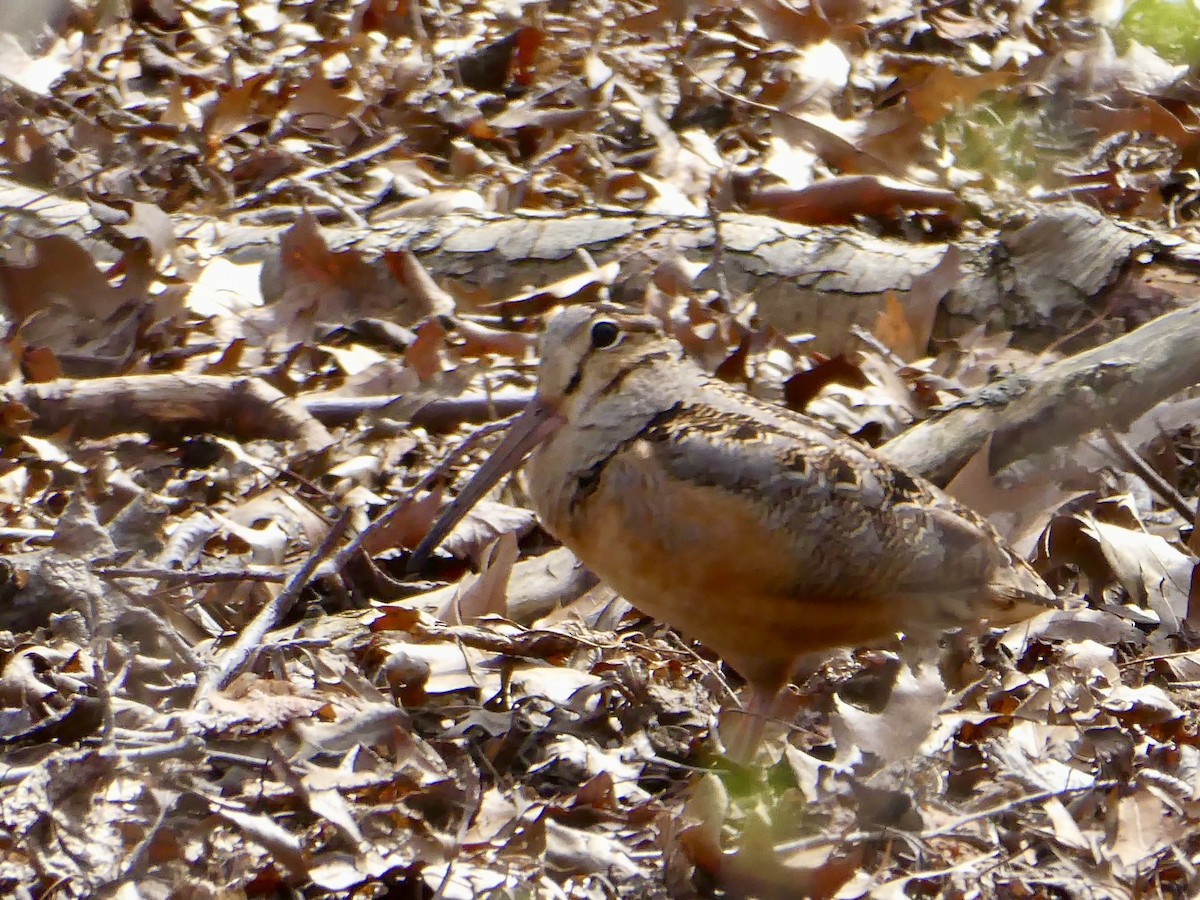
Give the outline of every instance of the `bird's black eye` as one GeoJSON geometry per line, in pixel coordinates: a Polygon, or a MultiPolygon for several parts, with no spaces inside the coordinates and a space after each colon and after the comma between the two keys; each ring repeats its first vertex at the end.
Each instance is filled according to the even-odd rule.
{"type": "Polygon", "coordinates": [[[617,323],[610,320],[601,320],[592,325],[590,334],[591,346],[595,349],[602,349],[612,346],[617,340],[620,334],[620,329],[617,323]]]}

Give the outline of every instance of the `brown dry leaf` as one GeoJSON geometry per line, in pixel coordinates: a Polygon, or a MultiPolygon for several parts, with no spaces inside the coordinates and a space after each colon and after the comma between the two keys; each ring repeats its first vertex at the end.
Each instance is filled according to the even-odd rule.
{"type": "Polygon", "coordinates": [[[1134,94],[1125,96],[1126,103],[1117,108],[1096,106],[1076,111],[1076,119],[1080,126],[1094,130],[1099,139],[1131,131],[1138,131],[1163,137],[1181,150],[1193,146],[1200,138],[1200,129],[1186,127],[1178,116],[1152,96],[1134,94]]]}
{"type": "Polygon", "coordinates": [[[248,345],[245,339],[239,338],[230,342],[215,361],[202,367],[201,373],[209,375],[230,375],[240,370],[243,363],[243,359],[248,345]]]}
{"type": "Polygon", "coordinates": [[[517,877],[514,873],[496,870],[494,865],[478,865],[457,859],[446,863],[436,863],[422,866],[422,883],[427,892],[452,900],[474,900],[504,891],[517,877]]]}
{"type": "Polygon", "coordinates": [[[365,863],[360,855],[332,851],[315,854],[308,863],[307,876],[315,886],[329,891],[342,893],[363,885],[377,877],[365,863]]]}
{"type": "Polygon", "coordinates": [[[459,349],[460,356],[469,358],[492,354],[510,357],[516,361],[522,361],[529,350],[537,347],[537,336],[527,333],[495,329],[467,319],[459,318],[454,321],[455,333],[463,339],[463,344],[459,349]]]}
{"type": "Polygon", "coordinates": [[[507,610],[507,590],[508,580],[518,556],[517,536],[514,532],[506,532],[499,537],[492,546],[488,561],[481,573],[460,587],[451,601],[437,613],[437,618],[448,624],[462,624],[473,623],[486,616],[492,615],[503,616],[507,610]]]}
{"type": "Polygon", "coordinates": [[[1138,788],[1132,795],[1116,798],[1116,833],[1107,849],[1114,860],[1130,873],[1142,871],[1148,860],[1175,845],[1189,830],[1180,812],[1168,806],[1157,796],[1146,788],[1138,788]]]}
{"type": "Polygon", "coordinates": [[[407,250],[386,253],[384,257],[389,269],[398,282],[407,289],[408,296],[414,300],[416,309],[422,317],[445,316],[453,314],[455,310],[455,303],[452,296],[438,286],[414,254],[407,250]]]}
{"type": "Polygon", "coordinates": [[[336,712],[337,720],[325,721],[315,718],[292,722],[292,729],[302,741],[302,745],[290,758],[294,761],[307,760],[322,754],[343,754],[360,747],[392,744],[396,731],[411,728],[408,714],[394,705],[390,700],[348,699],[339,697],[336,712]]]}
{"type": "Polygon", "coordinates": [[[416,329],[416,337],[404,352],[404,362],[417,376],[422,383],[429,381],[443,371],[442,354],[446,347],[447,331],[439,318],[431,318],[421,323],[416,329]]]}
{"type": "Polygon", "coordinates": [[[468,189],[447,189],[434,190],[424,195],[400,203],[389,209],[386,214],[375,217],[374,222],[384,222],[402,218],[424,219],[450,214],[457,211],[484,212],[487,208],[485,199],[476,191],[468,189]]]}
{"type": "MultiPolygon", "coordinates": [[[[209,261],[191,284],[184,302],[188,309],[200,316],[226,317],[225,327],[230,328],[228,318],[236,316],[245,311],[262,305],[264,301],[260,288],[260,274],[263,268],[260,262],[239,264],[219,256],[209,261]]],[[[231,339],[241,337],[241,333],[227,335],[231,339]]]]}
{"type": "Polygon", "coordinates": [[[784,0],[749,0],[744,7],[771,41],[781,41],[793,46],[801,46],[805,44],[825,40],[833,31],[825,12],[823,3],[808,3],[799,8],[784,0]]]}
{"type": "Polygon", "coordinates": [[[1007,629],[1000,643],[1007,648],[1012,658],[1019,658],[1034,641],[1059,642],[1072,642],[1093,641],[1111,645],[1122,644],[1133,646],[1143,646],[1147,640],[1135,623],[1107,611],[1083,608],[1064,611],[1051,610],[1041,614],[1026,622],[1020,623],[1007,629]]]}
{"type": "Polygon", "coordinates": [[[730,356],[730,323],[723,317],[717,316],[691,298],[688,302],[683,313],[668,314],[663,323],[664,329],[678,340],[689,354],[700,361],[709,369],[715,369],[730,356]]]}
{"type": "MultiPolygon", "coordinates": [[[[614,808],[616,803],[645,802],[650,796],[637,784],[647,766],[634,747],[627,745],[606,750],[573,735],[560,734],[546,746],[544,766],[554,766],[570,771],[572,780],[585,782],[575,797],[575,806],[585,806],[596,809],[614,808]]],[[[544,679],[532,679],[530,683],[538,686],[538,691],[545,696],[559,696],[563,691],[547,692],[544,679]]],[[[533,670],[540,674],[555,675],[555,669],[533,670]]]]}
{"type": "Polygon", "coordinates": [[[409,499],[394,510],[390,511],[387,523],[379,529],[374,530],[364,543],[364,549],[370,556],[376,556],[384,551],[398,547],[405,548],[415,548],[427,532],[437,516],[441,501],[441,489],[436,489],[415,500],[409,499]]]}
{"type": "Polygon", "coordinates": [[[322,73],[316,72],[297,86],[286,108],[289,114],[299,120],[299,124],[306,129],[324,132],[344,123],[345,119],[362,106],[360,102],[337,91],[322,73]]]}
{"type": "Polygon", "coordinates": [[[537,315],[565,302],[579,303],[593,302],[609,287],[613,285],[620,271],[620,263],[611,262],[548,285],[487,304],[490,307],[499,307],[503,313],[515,315],[537,315]]]}
{"type": "MultiPolygon", "coordinates": [[[[213,513],[213,518],[222,526],[219,534],[207,543],[206,549],[212,552],[223,544],[236,553],[248,553],[252,562],[263,565],[280,566],[286,558],[290,542],[287,518],[265,518],[253,517],[253,525],[242,525],[220,514],[213,513]]],[[[274,585],[263,585],[263,589],[274,592],[279,589],[274,585]]]]}
{"type": "Polygon", "coordinates": [[[33,458],[43,463],[49,464],[53,467],[59,467],[67,472],[78,475],[86,474],[87,469],[73,462],[70,456],[57,441],[35,437],[31,435],[22,435],[20,441],[33,452],[33,458]]]}
{"type": "Polygon", "coordinates": [[[922,355],[926,344],[920,344],[903,306],[893,291],[888,291],[885,297],[884,308],[880,310],[871,329],[871,333],[884,345],[903,361],[910,362],[922,355]]]}
{"type": "Polygon", "coordinates": [[[90,254],[69,237],[57,234],[29,241],[28,264],[0,263],[0,286],[4,303],[13,319],[20,321],[27,320],[35,314],[61,306],[69,309],[76,314],[102,320],[114,315],[123,305],[131,301],[145,299],[144,285],[139,279],[129,278],[119,286],[113,286],[105,275],[99,271],[90,254]]]}
{"type": "Polygon", "coordinates": [[[938,310],[943,300],[958,284],[962,276],[961,265],[962,254],[957,245],[951,245],[936,265],[928,271],[913,279],[904,307],[905,318],[913,337],[912,356],[899,355],[909,363],[926,354],[933,332],[938,310]]]}
{"type": "Polygon", "coordinates": [[[52,381],[63,376],[61,367],[52,349],[47,347],[28,347],[21,355],[21,371],[26,380],[33,383],[52,381]]]}
{"type": "Polygon", "coordinates": [[[476,691],[485,696],[493,696],[501,687],[500,675],[488,663],[492,655],[476,648],[450,643],[415,643],[399,641],[378,646],[379,652],[395,659],[390,665],[397,671],[412,673],[424,672],[423,691],[432,695],[476,691]]]}
{"type": "MultiPolygon", "coordinates": [[[[312,546],[317,546],[328,531],[328,523],[292,493],[279,486],[273,486],[245,498],[227,509],[223,516],[227,521],[246,528],[260,527],[267,523],[275,523],[285,533],[312,546]]],[[[216,441],[228,447],[236,458],[244,456],[242,448],[229,439],[220,438],[216,441]]]]}
{"type": "Polygon", "coordinates": [[[55,694],[60,689],[45,677],[68,661],[70,655],[54,648],[42,645],[30,645],[13,654],[0,669],[0,698],[9,708],[21,708],[38,703],[55,694]]]}
{"type": "Polygon", "coordinates": [[[480,800],[478,808],[463,839],[464,844],[485,844],[508,836],[514,830],[528,808],[528,804],[522,802],[519,794],[492,786],[486,790],[480,800]]]}
{"type": "Polygon", "coordinates": [[[1054,513],[1069,501],[1087,492],[1081,489],[1071,490],[1062,486],[1062,475],[1047,468],[1029,474],[1018,484],[1001,486],[988,470],[990,438],[948,484],[946,491],[975,511],[985,516],[1023,556],[1031,554],[1039,536],[1049,524],[1054,513]]]}
{"type": "Polygon", "coordinates": [[[929,18],[930,23],[936,33],[949,40],[958,41],[965,41],[973,38],[986,36],[993,37],[1002,32],[997,23],[980,16],[965,15],[953,9],[942,8],[934,12],[929,18]]]}
{"type": "Polygon", "coordinates": [[[459,73],[464,85],[478,91],[499,92],[508,80],[512,62],[520,37],[520,31],[515,31],[499,39],[480,46],[456,60],[459,73]]]}
{"type": "MultiPolygon", "coordinates": [[[[376,282],[376,275],[357,250],[331,251],[321,232],[317,219],[306,211],[297,218],[292,226],[279,238],[280,282],[272,293],[264,289],[267,300],[277,300],[291,292],[304,299],[315,302],[314,292],[334,287],[346,290],[366,290],[376,282]]],[[[325,299],[323,305],[331,311],[337,306],[325,299]]]]}
{"type": "Polygon", "coordinates": [[[341,371],[352,377],[360,375],[376,367],[384,368],[389,365],[390,359],[383,354],[362,344],[355,343],[348,346],[339,346],[328,344],[321,344],[320,349],[335,359],[341,371]]]}
{"type": "Polygon", "coordinates": [[[615,879],[627,879],[640,874],[640,870],[615,836],[572,828],[561,824],[549,818],[545,818],[546,849],[545,854],[546,862],[552,869],[566,874],[583,875],[594,873],[605,873],[615,879]]]}
{"type": "Polygon", "coordinates": [[[745,199],[748,211],[766,213],[786,221],[816,226],[823,225],[848,224],[859,216],[891,220],[911,211],[938,210],[958,219],[963,213],[961,201],[950,191],[905,184],[880,176],[868,175],[854,175],[828,178],[801,189],[770,187],[753,193],[745,199]]]}
{"type": "Polygon", "coordinates": [[[1062,759],[1063,751],[1071,746],[1078,736],[1078,730],[1072,726],[1050,726],[1023,716],[1013,722],[1007,731],[988,744],[989,751],[1000,761],[1002,770],[1015,779],[1034,786],[1040,790],[1062,791],[1072,788],[1078,789],[1092,785],[1096,779],[1089,771],[1080,772],[1062,759]]]}
{"type": "MultiPolygon", "coordinates": [[[[32,53],[9,28],[5,27],[0,34],[0,76],[34,95],[49,96],[53,85],[76,65],[75,52],[70,41],[60,39],[49,42],[36,53],[32,53]]],[[[40,17],[44,22],[57,16],[56,7],[61,9],[67,5],[60,0],[48,0],[48,2],[28,8],[34,17],[40,17]]]]}
{"type": "Polygon", "coordinates": [[[687,858],[705,872],[715,873],[720,871],[723,856],[722,843],[722,832],[730,811],[730,799],[726,787],[718,777],[711,773],[705,773],[696,778],[688,789],[685,805],[680,816],[682,825],[676,837],[687,858]]]}
{"type": "Polygon", "coordinates": [[[528,533],[536,524],[536,515],[527,509],[485,499],[476,504],[463,518],[443,541],[440,547],[442,551],[461,558],[477,558],[485,548],[504,534],[512,534],[519,538],[528,533]]]}
{"type": "Polygon", "coordinates": [[[693,289],[696,281],[703,272],[709,267],[710,263],[705,261],[691,261],[677,251],[671,251],[664,255],[658,262],[654,270],[653,279],[654,286],[665,294],[672,297],[688,296],[693,289]]]}
{"type": "Polygon", "coordinates": [[[839,744],[847,743],[878,756],[888,763],[912,757],[930,734],[936,722],[936,717],[948,693],[935,666],[923,666],[915,672],[903,664],[897,674],[895,685],[884,709],[878,714],[865,712],[834,695],[835,711],[830,720],[830,727],[839,744]]]}
{"type": "Polygon", "coordinates": [[[1114,713],[1115,717],[1124,723],[1137,725],[1141,727],[1173,722],[1182,722],[1185,718],[1185,712],[1172,701],[1163,689],[1154,685],[1145,685],[1134,687],[1118,684],[1104,697],[1102,705],[1104,709],[1114,713]]]}
{"type": "Polygon", "coordinates": [[[982,94],[1006,86],[1016,79],[1015,73],[1007,71],[996,71],[962,75],[947,67],[927,64],[919,64],[906,70],[899,80],[899,89],[903,92],[909,109],[924,123],[931,124],[940,120],[958,108],[972,104],[982,94]]]}
{"type": "Polygon", "coordinates": [[[272,857],[298,877],[308,878],[308,866],[299,836],[294,834],[268,815],[246,812],[216,798],[209,797],[211,813],[217,818],[226,820],[246,837],[260,845],[271,853],[272,857]]]}
{"type": "Polygon", "coordinates": [[[269,680],[250,674],[245,674],[234,681],[224,690],[211,693],[209,711],[200,717],[205,727],[228,739],[278,730],[298,720],[311,718],[329,702],[325,699],[307,695],[290,682],[269,680]]]}
{"type": "Polygon", "coordinates": [[[1172,633],[1178,630],[1180,622],[1187,615],[1187,605],[1195,559],[1181,552],[1161,537],[1138,530],[1124,528],[1099,521],[1087,512],[1076,516],[1083,536],[1094,541],[1114,575],[1135,603],[1148,607],[1157,614],[1163,628],[1172,633]]]}
{"type": "Polygon", "coordinates": [[[1054,836],[1056,841],[1066,847],[1076,850],[1091,853],[1095,846],[1094,842],[1085,835],[1074,818],[1059,799],[1053,798],[1043,803],[1043,810],[1050,821],[1054,836]]]}
{"type": "Polygon", "coordinates": [[[715,377],[727,382],[739,384],[746,384],[748,380],[746,364],[751,346],[751,336],[747,333],[716,368],[713,373],[715,377]]]}
{"type": "Polygon", "coordinates": [[[784,382],[783,391],[785,401],[790,408],[803,412],[810,402],[829,384],[841,384],[864,389],[869,383],[861,368],[847,360],[842,353],[830,358],[818,353],[812,353],[812,368],[795,373],[784,382]]]}
{"type": "Polygon", "coordinates": [[[279,98],[268,98],[268,102],[262,104],[258,103],[265,95],[267,85],[273,77],[272,73],[262,72],[250,76],[235,87],[229,87],[218,91],[218,98],[208,114],[204,130],[210,148],[214,150],[228,137],[241,131],[254,122],[273,115],[278,110],[279,98]]]}
{"type": "Polygon", "coordinates": [[[129,213],[127,222],[113,225],[114,230],[132,240],[145,240],[150,249],[150,261],[157,267],[161,267],[173,258],[176,240],[173,221],[163,210],[153,204],[138,202],[129,203],[129,213]]]}

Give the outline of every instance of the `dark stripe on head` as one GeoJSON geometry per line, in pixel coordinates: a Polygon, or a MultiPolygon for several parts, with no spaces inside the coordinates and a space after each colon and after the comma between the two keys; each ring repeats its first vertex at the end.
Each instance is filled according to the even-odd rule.
{"type": "MultiPolygon", "coordinates": [[[[656,333],[659,329],[657,323],[653,320],[646,317],[630,317],[622,316],[614,310],[613,318],[619,323],[622,333],[618,340],[618,344],[625,333],[656,333]]],[[[583,372],[589,358],[597,351],[607,351],[616,345],[611,344],[604,347],[589,346],[581,358],[575,371],[564,390],[564,397],[572,395],[581,385],[583,372]]],[[[614,381],[619,385],[627,372],[640,365],[641,360],[635,360],[627,370],[623,370],[614,381]]],[[[645,358],[650,359],[669,358],[667,354],[657,353],[645,358]]],[[[603,396],[612,389],[612,382],[599,393],[603,396]]]]}
{"type": "MultiPolygon", "coordinates": [[[[647,355],[634,358],[629,364],[616,373],[612,379],[597,393],[597,397],[605,396],[619,389],[630,374],[646,364],[671,359],[675,355],[669,350],[662,350],[647,355]]],[[[564,390],[564,397],[569,396],[579,389],[581,385],[583,372],[589,358],[594,352],[603,352],[609,348],[589,348],[582,358],[575,372],[564,390]]]]}
{"type": "MultiPolygon", "coordinates": [[[[566,397],[574,393],[579,387],[581,383],[583,370],[583,360],[580,364],[565,388],[563,396],[566,397]]],[[[588,354],[593,351],[589,350],[588,354]]],[[[584,357],[586,360],[587,353],[584,357]]]]}

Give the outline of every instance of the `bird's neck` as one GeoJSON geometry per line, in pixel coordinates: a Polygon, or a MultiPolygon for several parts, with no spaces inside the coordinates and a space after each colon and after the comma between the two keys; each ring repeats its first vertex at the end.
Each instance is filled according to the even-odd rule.
{"type": "Polygon", "coordinates": [[[612,457],[638,438],[658,417],[680,403],[696,398],[698,390],[708,379],[702,369],[672,353],[670,357],[634,357],[629,363],[585,380],[585,387],[564,410],[567,423],[532,453],[527,469],[530,491],[537,510],[551,530],[561,530],[590,480],[594,479],[612,457]]]}

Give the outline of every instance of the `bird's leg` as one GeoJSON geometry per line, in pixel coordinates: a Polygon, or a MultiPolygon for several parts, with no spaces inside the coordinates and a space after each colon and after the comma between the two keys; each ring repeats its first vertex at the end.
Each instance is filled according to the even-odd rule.
{"type": "Polygon", "coordinates": [[[751,765],[761,742],[767,722],[774,717],[778,705],[781,686],[776,684],[765,685],[747,682],[745,693],[746,697],[741,710],[736,710],[736,717],[726,730],[729,735],[726,745],[728,759],[740,765],[751,765]]]}

